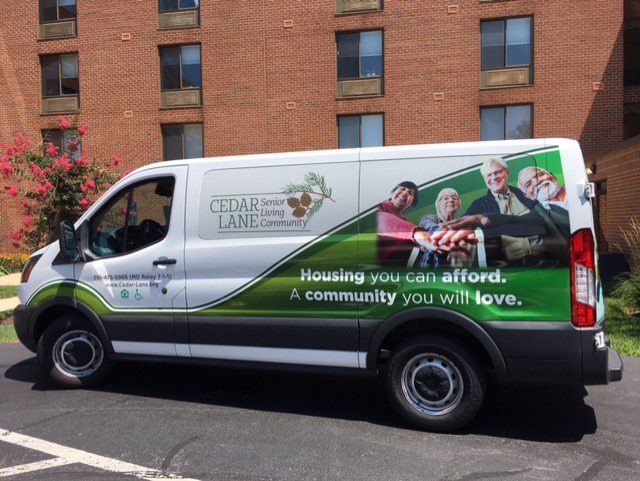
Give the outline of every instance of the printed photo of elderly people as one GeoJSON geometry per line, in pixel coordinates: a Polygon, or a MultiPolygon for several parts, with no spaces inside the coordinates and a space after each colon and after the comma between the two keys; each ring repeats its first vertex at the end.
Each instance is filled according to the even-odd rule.
{"type": "Polygon", "coordinates": [[[416,206],[418,202],[419,193],[415,183],[408,181],[402,181],[391,190],[391,197],[379,205],[377,209],[377,223],[378,239],[377,248],[379,265],[411,266],[421,251],[429,255],[446,256],[448,252],[457,251],[468,253],[467,247],[475,242],[475,236],[473,232],[452,242],[442,240],[438,246],[432,240],[432,232],[438,231],[438,226],[446,219],[452,219],[459,208],[459,196],[455,193],[458,198],[457,209],[454,198],[450,196],[443,202],[449,205],[443,207],[440,212],[441,217],[433,216],[432,222],[425,220],[425,225],[417,225],[407,219],[404,215],[405,211],[416,206]]]}
{"type": "MultiPolygon", "coordinates": [[[[482,163],[480,172],[488,189],[486,194],[473,202],[461,218],[441,223],[443,230],[451,230],[461,235],[481,227],[485,238],[499,241],[500,260],[506,261],[509,266],[535,266],[533,265],[566,263],[568,255],[566,240],[569,235],[569,220],[566,208],[562,206],[566,195],[564,188],[559,186],[556,177],[545,170],[535,167],[525,167],[518,176],[520,188],[509,185],[510,171],[506,160],[498,158],[491,158],[482,163]]],[[[432,235],[432,242],[437,244],[442,240],[447,244],[447,232],[438,231],[432,235]]]]}

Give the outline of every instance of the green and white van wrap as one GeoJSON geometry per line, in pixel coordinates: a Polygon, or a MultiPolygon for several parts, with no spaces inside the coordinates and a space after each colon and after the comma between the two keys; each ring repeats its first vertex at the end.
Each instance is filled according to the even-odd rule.
{"type": "MultiPolygon", "coordinates": [[[[78,265],[75,279],[60,279],[43,284],[29,296],[26,305],[36,307],[54,297],[74,297],[99,315],[179,315],[198,316],[359,319],[387,319],[402,311],[418,307],[442,307],[462,314],[476,321],[566,321],[570,320],[569,273],[566,259],[569,218],[564,199],[556,201],[556,216],[545,217],[551,203],[531,200],[541,218],[545,218],[545,233],[526,236],[540,247],[519,258],[508,259],[500,245],[502,234],[485,235],[481,226],[475,229],[478,244],[468,246],[470,252],[436,253],[404,239],[393,241],[409,253],[383,260],[379,215],[393,188],[404,181],[417,186],[418,203],[401,211],[402,220],[422,231],[421,219],[443,220],[435,202],[443,190],[457,194],[460,206],[453,205],[454,218],[460,218],[475,201],[489,195],[481,167],[487,160],[501,158],[508,164],[508,186],[527,197],[518,182],[522,170],[550,173],[556,184],[547,189],[559,198],[566,193],[559,147],[547,147],[517,154],[460,155],[452,157],[334,163],[295,164],[261,168],[266,171],[263,177],[244,174],[242,185],[233,184],[234,169],[208,168],[189,173],[190,194],[186,198],[186,301],[160,307],[117,295],[120,286],[135,279],[136,292],[143,299],[149,299],[165,285],[158,277],[131,266],[131,271],[101,278],[93,270],[88,279],[78,265]],[[195,240],[196,251],[190,251],[191,232],[195,240]],[[198,186],[191,189],[192,178],[202,179],[198,186]],[[189,196],[198,195],[198,202],[192,203],[189,196]],[[197,205],[197,215],[188,214],[197,205]]],[[[171,220],[171,229],[181,228],[180,223],[171,220]]]]}

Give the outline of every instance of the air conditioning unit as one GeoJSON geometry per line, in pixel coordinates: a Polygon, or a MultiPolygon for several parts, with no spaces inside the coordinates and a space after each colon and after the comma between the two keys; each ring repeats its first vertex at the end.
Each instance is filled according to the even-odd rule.
{"type": "Polygon", "coordinates": [[[511,68],[504,69],[486,70],[481,72],[481,88],[493,88],[526,85],[530,84],[530,66],[525,67],[511,68]]]}
{"type": "Polygon", "coordinates": [[[337,0],[337,13],[346,13],[381,10],[382,5],[382,0],[337,0]]]}
{"type": "Polygon", "coordinates": [[[374,77],[372,78],[365,78],[359,79],[338,81],[337,88],[337,94],[338,98],[368,96],[375,96],[382,95],[382,77],[374,77]]]}
{"type": "Polygon", "coordinates": [[[162,108],[172,108],[196,106],[201,106],[201,91],[198,89],[193,89],[191,90],[183,90],[162,92],[161,105],[162,108]]]}
{"type": "Polygon", "coordinates": [[[50,39],[57,38],[72,37],[76,35],[76,21],[64,21],[62,22],[48,23],[40,24],[40,39],[50,39]]]}
{"type": "Polygon", "coordinates": [[[47,114],[66,113],[77,112],[79,108],[79,100],[78,96],[62,96],[58,97],[42,98],[42,113],[47,114]]]}
{"type": "Polygon", "coordinates": [[[195,9],[196,10],[190,10],[174,12],[159,13],[159,29],[171,29],[178,28],[197,27],[199,24],[199,10],[195,9]]]}

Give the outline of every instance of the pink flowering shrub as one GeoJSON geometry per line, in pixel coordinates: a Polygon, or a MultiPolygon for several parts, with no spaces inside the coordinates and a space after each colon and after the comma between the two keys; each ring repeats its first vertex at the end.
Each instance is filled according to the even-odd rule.
{"type": "MultiPolygon", "coordinates": [[[[4,193],[11,198],[19,198],[23,216],[20,229],[10,234],[12,245],[17,248],[22,247],[36,249],[54,241],[58,236],[59,223],[63,220],[75,221],[89,207],[99,194],[121,177],[114,170],[123,160],[115,155],[111,161],[90,160],[83,156],[74,158],[89,127],[85,124],[76,128],[78,134],[77,138],[67,144],[67,153],[58,152],[59,148],[48,142],[32,144],[23,133],[18,133],[10,144],[0,143],[0,176],[4,184],[4,193]]],[[[74,123],[61,116],[57,118],[60,130],[68,130],[74,128],[74,123]]]]}

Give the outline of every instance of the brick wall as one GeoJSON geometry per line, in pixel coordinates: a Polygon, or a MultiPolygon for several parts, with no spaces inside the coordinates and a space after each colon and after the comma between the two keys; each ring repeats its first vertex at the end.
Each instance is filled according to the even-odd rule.
{"type": "Polygon", "coordinates": [[[622,143],[589,159],[587,163],[596,165],[596,174],[589,177],[591,181],[599,182],[606,181],[606,195],[599,194],[595,215],[599,220],[599,249],[608,251],[617,250],[617,245],[624,247],[622,235],[622,230],[628,226],[633,218],[640,223],[640,212],[637,208],[640,204],[640,191],[638,182],[640,178],[640,135],[622,143]]]}
{"type": "MultiPolygon", "coordinates": [[[[0,3],[3,26],[0,36],[0,89],[3,93],[0,111],[0,139],[6,139],[21,129],[33,137],[55,124],[55,118],[40,115],[40,54],[79,52],[81,121],[92,125],[84,148],[88,156],[122,156],[131,167],[162,159],[161,123],[204,122],[205,156],[337,148],[337,114],[384,112],[386,145],[480,140],[479,107],[527,102],[534,105],[534,136],[579,138],[587,155],[622,140],[622,2],[594,0],[516,0],[488,2],[477,0],[387,0],[383,12],[335,16],[335,0],[202,0],[200,28],[166,31],[157,30],[157,4],[154,0],[140,1],[78,2],[78,37],[64,40],[38,41],[37,2],[11,0],[0,3]],[[480,20],[532,14],[534,23],[534,86],[479,91],[480,20]],[[385,95],[378,98],[336,101],[336,32],[384,28],[385,95]],[[159,46],[199,42],[202,46],[203,107],[194,109],[160,110],[159,46]],[[603,82],[603,90],[593,91],[593,82],[603,82]],[[458,13],[448,13],[448,5],[459,5],[458,13]],[[445,93],[443,101],[434,101],[435,92],[445,93]],[[295,102],[297,108],[287,111],[285,102],[295,102]],[[293,20],[293,28],[283,28],[284,20],[293,20]],[[121,33],[131,33],[130,41],[122,41],[121,33]],[[133,111],[133,118],[124,118],[124,111],[133,111]]],[[[13,208],[4,207],[0,221],[0,251],[10,250],[6,235],[19,221],[13,208]]]]}

